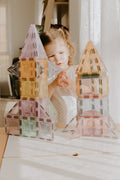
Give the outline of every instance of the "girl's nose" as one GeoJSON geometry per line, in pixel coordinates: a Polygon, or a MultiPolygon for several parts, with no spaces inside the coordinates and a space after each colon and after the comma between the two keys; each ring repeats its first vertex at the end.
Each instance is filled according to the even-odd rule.
{"type": "Polygon", "coordinates": [[[55,57],[55,61],[58,62],[59,62],[60,58],[59,54],[56,54],[55,57]]]}

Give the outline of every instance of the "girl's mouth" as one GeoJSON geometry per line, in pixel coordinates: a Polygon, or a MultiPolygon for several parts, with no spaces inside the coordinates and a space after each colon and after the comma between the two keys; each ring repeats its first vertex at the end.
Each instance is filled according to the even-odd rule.
{"type": "Polygon", "coordinates": [[[57,66],[61,66],[62,64],[63,63],[58,63],[57,66]]]}

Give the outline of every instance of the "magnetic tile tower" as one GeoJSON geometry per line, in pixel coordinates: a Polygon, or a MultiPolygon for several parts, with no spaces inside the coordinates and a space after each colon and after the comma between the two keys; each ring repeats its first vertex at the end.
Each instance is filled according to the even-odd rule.
{"type": "Polygon", "coordinates": [[[37,137],[41,139],[43,139],[52,140],[54,135],[53,122],[54,116],[56,119],[55,114],[55,110],[50,101],[48,98],[48,61],[47,56],[44,49],[35,26],[36,25],[31,25],[28,32],[21,54],[19,58],[19,69],[20,91],[20,99],[18,103],[11,109],[7,115],[6,120],[7,133],[9,134],[26,136],[29,137],[37,137]],[[15,111],[15,107],[19,109],[18,110],[17,109],[15,114],[14,112],[15,111]]]}
{"type": "Polygon", "coordinates": [[[109,95],[108,81],[107,70],[102,60],[98,54],[92,42],[90,40],[87,44],[79,64],[76,71],[77,76],[76,81],[76,92],[78,97],[77,102],[77,108],[78,114],[77,121],[78,119],[77,129],[79,129],[80,136],[103,136],[108,137],[112,136],[112,137],[116,136],[112,128],[112,124],[109,117],[109,112],[108,93],[109,95]]]}

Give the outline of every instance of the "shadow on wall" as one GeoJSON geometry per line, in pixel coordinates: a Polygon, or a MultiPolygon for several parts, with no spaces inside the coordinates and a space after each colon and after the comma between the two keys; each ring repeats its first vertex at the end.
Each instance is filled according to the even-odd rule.
{"type": "Polygon", "coordinates": [[[0,82],[0,97],[6,98],[10,96],[10,94],[8,82],[0,82]]]}

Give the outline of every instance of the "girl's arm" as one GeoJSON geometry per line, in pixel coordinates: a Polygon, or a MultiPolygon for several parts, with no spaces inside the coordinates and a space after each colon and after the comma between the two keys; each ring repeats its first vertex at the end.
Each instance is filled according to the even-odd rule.
{"type": "Polygon", "coordinates": [[[48,87],[48,97],[51,98],[57,86],[57,77],[48,87]]]}
{"type": "Polygon", "coordinates": [[[57,78],[48,86],[48,97],[51,98],[57,86],[62,87],[64,89],[66,89],[69,85],[69,81],[67,75],[66,77],[66,72],[62,71],[62,72],[58,74],[57,78]],[[65,84],[65,88],[64,86],[65,84]]]}

